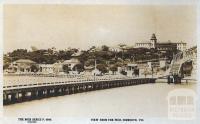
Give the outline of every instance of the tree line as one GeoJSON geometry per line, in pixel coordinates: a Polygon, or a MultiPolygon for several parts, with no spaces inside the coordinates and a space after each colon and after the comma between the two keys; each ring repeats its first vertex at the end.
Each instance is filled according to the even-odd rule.
{"type": "MultiPolygon", "coordinates": [[[[77,57],[81,63],[81,66],[76,67],[76,69],[83,71],[85,66],[94,66],[95,61],[96,61],[97,67],[101,72],[105,73],[109,70],[113,71],[113,72],[117,70],[117,67],[120,67],[127,64],[127,63],[136,62],[141,60],[145,60],[163,58],[167,58],[168,60],[172,60],[173,56],[173,54],[177,54],[178,50],[167,50],[163,52],[159,51],[155,49],[139,48],[131,48],[123,47],[127,45],[125,45],[119,46],[120,50],[119,51],[113,50],[111,50],[109,46],[103,45],[99,48],[97,48],[94,46],[87,50],[81,50],[74,48],[66,50],[59,50],[57,51],[50,48],[48,49],[33,50],[29,51],[26,49],[18,49],[13,51],[6,54],[4,54],[3,64],[3,68],[6,69],[9,65],[10,63],[19,59],[29,59],[39,64],[52,64],[59,61],[69,60],[73,57],[72,55],[76,53],[81,52],[80,56],[77,57]]],[[[62,68],[67,70],[68,72],[69,70],[66,66],[62,68]]]]}

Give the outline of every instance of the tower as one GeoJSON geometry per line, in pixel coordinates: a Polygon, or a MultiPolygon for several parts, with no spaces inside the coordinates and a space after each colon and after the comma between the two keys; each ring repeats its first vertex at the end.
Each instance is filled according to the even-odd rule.
{"type": "Polygon", "coordinates": [[[154,33],[153,33],[151,37],[150,41],[152,45],[152,47],[150,47],[156,49],[157,47],[156,43],[157,45],[157,39],[154,33]]]}

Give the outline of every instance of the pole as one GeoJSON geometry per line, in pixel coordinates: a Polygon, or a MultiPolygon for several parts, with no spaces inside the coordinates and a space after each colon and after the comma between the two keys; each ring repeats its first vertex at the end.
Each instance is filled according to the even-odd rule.
{"type": "Polygon", "coordinates": [[[95,67],[94,78],[94,82],[96,79],[96,58],[95,60],[95,67]]]}

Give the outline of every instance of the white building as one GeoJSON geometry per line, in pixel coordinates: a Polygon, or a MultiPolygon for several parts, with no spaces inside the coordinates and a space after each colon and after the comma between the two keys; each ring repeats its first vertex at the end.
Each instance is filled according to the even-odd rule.
{"type": "Polygon", "coordinates": [[[133,64],[129,63],[130,64],[127,64],[126,68],[127,76],[132,77],[135,69],[137,68],[137,64],[133,64]]]}
{"type": "Polygon", "coordinates": [[[53,74],[54,72],[54,68],[53,64],[38,64],[39,68],[39,73],[46,74],[53,74]]]}
{"type": "Polygon", "coordinates": [[[135,47],[138,48],[142,47],[150,49],[151,48],[156,48],[157,44],[157,39],[155,35],[156,34],[152,34],[152,36],[150,40],[150,42],[146,42],[138,43],[135,44],[135,47]]]}
{"type": "Polygon", "coordinates": [[[114,52],[118,52],[122,51],[122,49],[116,46],[117,47],[113,46],[115,47],[109,47],[109,50],[114,52]]]}
{"type": "Polygon", "coordinates": [[[31,72],[31,66],[36,64],[37,63],[33,61],[28,59],[20,59],[18,60],[17,60],[11,63],[9,66],[7,70],[8,73],[27,73],[31,72]]]}
{"type": "Polygon", "coordinates": [[[101,75],[101,71],[97,70],[99,69],[96,69],[92,70],[91,74],[94,75],[101,75]]]}
{"type": "Polygon", "coordinates": [[[63,71],[63,63],[59,62],[57,62],[53,64],[54,69],[54,73],[57,74],[64,72],[63,71]]]}
{"type": "Polygon", "coordinates": [[[186,43],[185,43],[181,41],[182,42],[177,43],[177,49],[182,51],[186,50],[186,43]]]}
{"type": "Polygon", "coordinates": [[[166,42],[159,43],[158,44],[157,39],[155,34],[152,34],[152,36],[150,40],[151,41],[146,42],[142,42],[138,43],[135,44],[135,48],[149,48],[147,49],[153,48],[161,51],[164,50],[171,50],[175,49],[183,51],[186,49],[186,43],[182,42],[183,41],[179,42],[173,42],[173,43],[168,41],[166,42]]]}
{"type": "Polygon", "coordinates": [[[135,48],[142,48],[140,47],[148,48],[148,49],[152,48],[152,44],[151,43],[147,43],[143,42],[141,43],[137,43],[135,44],[135,48]]]}

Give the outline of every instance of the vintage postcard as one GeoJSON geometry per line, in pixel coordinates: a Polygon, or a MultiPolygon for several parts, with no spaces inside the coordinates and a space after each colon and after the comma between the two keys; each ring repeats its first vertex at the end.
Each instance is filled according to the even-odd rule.
{"type": "Polygon", "coordinates": [[[198,1],[190,1],[181,2],[177,0],[173,2],[169,0],[161,2],[155,0],[133,1],[126,1],[121,0],[111,1],[60,1],[55,2],[34,1],[30,2],[22,1],[11,1],[4,1],[1,6],[2,40],[2,45],[1,49],[2,55],[1,71],[2,109],[2,119],[1,120],[3,124],[26,124],[30,123],[39,124],[106,124],[104,123],[127,124],[175,124],[180,123],[191,124],[195,124],[199,123],[199,97],[198,66],[197,49],[199,37],[199,14],[198,1]]]}

